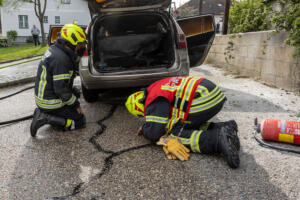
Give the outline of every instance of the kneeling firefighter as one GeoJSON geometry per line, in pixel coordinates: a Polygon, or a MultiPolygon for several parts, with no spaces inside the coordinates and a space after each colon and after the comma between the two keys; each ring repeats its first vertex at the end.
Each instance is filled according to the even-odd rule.
{"type": "Polygon", "coordinates": [[[35,109],[33,118],[30,129],[32,137],[35,137],[38,129],[45,124],[50,124],[64,130],[72,130],[82,128],[85,126],[85,117],[80,106],[78,99],[80,96],[80,90],[73,86],[73,82],[75,77],[78,72],[78,67],[80,59],[83,55],[86,48],[86,36],[82,28],[74,24],[67,24],[62,27],[60,35],[53,45],[46,51],[39,64],[35,84],[35,101],[38,108],[35,109]]]}
{"type": "Polygon", "coordinates": [[[237,123],[233,120],[217,123],[208,122],[208,120],[215,116],[222,108],[226,100],[225,96],[216,85],[207,79],[195,77],[171,77],[155,82],[146,89],[135,93],[129,96],[126,103],[126,107],[130,113],[136,116],[144,116],[146,119],[146,123],[138,129],[138,135],[142,134],[148,139],[163,147],[163,149],[168,159],[180,159],[181,161],[188,160],[190,151],[207,154],[212,154],[219,153],[223,155],[227,161],[228,165],[232,168],[237,168],[240,162],[239,157],[240,142],[237,134],[238,130],[237,123]]]}

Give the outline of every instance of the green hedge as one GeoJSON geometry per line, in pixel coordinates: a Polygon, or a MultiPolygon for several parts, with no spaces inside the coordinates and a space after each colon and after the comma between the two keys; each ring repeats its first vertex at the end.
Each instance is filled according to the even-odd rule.
{"type": "Polygon", "coordinates": [[[268,18],[269,15],[271,11],[271,9],[260,0],[244,0],[236,1],[238,0],[234,0],[232,1],[233,5],[230,9],[229,18],[229,23],[228,25],[229,33],[253,32],[257,31],[268,30],[270,26],[270,22],[268,18]]]}

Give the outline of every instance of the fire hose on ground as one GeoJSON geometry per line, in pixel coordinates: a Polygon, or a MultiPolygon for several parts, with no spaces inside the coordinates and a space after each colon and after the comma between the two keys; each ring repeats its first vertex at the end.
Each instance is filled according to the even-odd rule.
{"type": "MultiPolygon", "coordinates": [[[[0,126],[2,125],[6,125],[18,122],[27,120],[32,118],[33,116],[34,115],[29,115],[27,116],[11,120],[0,122],[0,126]]],[[[34,86],[30,86],[25,88],[24,88],[18,91],[8,95],[1,97],[0,96],[0,100],[4,100],[5,99],[13,96],[23,92],[34,88],[34,86]]]]}

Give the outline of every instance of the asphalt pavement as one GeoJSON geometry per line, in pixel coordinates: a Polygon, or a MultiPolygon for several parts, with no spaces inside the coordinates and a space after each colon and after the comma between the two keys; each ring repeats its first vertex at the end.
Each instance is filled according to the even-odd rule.
{"type": "MultiPolygon", "coordinates": [[[[23,199],[21,200],[52,199],[60,200],[65,199],[91,200],[106,199],[279,199],[300,199],[300,164],[300,154],[281,152],[261,147],[252,137],[253,121],[256,116],[260,121],[265,118],[272,118],[299,121],[300,105],[300,97],[296,95],[277,88],[272,88],[252,80],[244,78],[237,78],[232,75],[226,75],[219,69],[206,64],[191,70],[191,75],[203,76],[219,85],[226,95],[228,100],[224,108],[212,121],[222,121],[235,119],[239,126],[239,134],[241,142],[241,164],[239,169],[230,169],[222,157],[213,155],[191,154],[190,160],[184,162],[167,160],[161,148],[152,144],[141,136],[135,134],[138,127],[143,124],[143,119],[136,118],[130,115],[124,106],[124,102],[112,105],[106,103],[110,97],[98,102],[90,104],[80,99],[83,110],[86,115],[88,124],[85,129],[69,132],[58,132],[51,127],[47,125],[40,129],[36,138],[31,138],[29,131],[30,120],[0,127],[0,199],[6,200],[23,199]],[[102,123],[98,121],[108,115],[112,115],[102,123]]],[[[0,102],[0,122],[32,114],[35,107],[33,96],[33,90],[29,90],[0,102]]],[[[0,89],[0,97],[29,86],[34,83],[29,83],[21,85],[8,87],[0,89]]],[[[297,146],[283,145],[290,148],[299,149],[297,146]]],[[[80,86],[80,80],[76,79],[75,85],[80,86]]]]}

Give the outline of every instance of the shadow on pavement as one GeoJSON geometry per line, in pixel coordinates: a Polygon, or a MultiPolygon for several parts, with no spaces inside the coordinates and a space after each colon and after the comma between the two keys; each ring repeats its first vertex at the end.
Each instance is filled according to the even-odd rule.
{"type": "Polygon", "coordinates": [[[278,112],[276,113],[283,112],[287,112],[286,110],[279,106],[274,104],[270,101],[265,98],[236,90],[234,90],[226,88],[221,87],[220,89],[223,91],[227,98],[227,102],[225,105],[223,109],[224,111],[241,112],[259,112],[263,113],[268,112],[278,112]]]}

